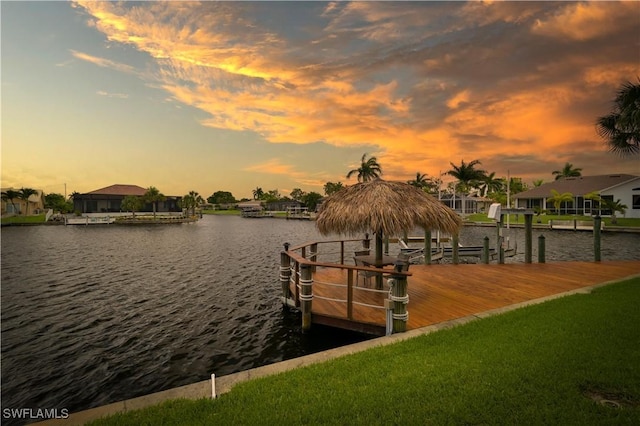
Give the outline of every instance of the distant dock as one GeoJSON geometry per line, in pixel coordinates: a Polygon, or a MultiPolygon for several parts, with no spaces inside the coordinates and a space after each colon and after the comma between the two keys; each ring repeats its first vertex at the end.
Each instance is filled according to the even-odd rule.
{"type": "MultiPolygon", "coordinates": [[[[587,221],[572,219],[574,220],[549,220],[549,229],[567,230],[582,231],[593,231],[594,227],[594,221],[587,221]]],[[[604,231],[604,222],[600,222],[600,229],[604,231]]]]}

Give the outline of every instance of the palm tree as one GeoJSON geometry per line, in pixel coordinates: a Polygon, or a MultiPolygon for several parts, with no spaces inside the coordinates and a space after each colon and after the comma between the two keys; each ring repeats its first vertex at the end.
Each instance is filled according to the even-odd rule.
{"type": "Polygon", "coordinates": [[[332,182],[327,182],[324,186],[324,192],[326,196],[328,196],[344,188],[344,186],[341,181],[336,183],[332,182]]]}
{"type": "Polygon", "coordinates": [[[29,198],[33,195],[39,194],[37,193],[39,192],[34,189],[30,188],[21,188],[19,192],[19,198],[25,201],[26,207],[25,211],[25,215],[29,215],[29,198]]]}
{"type": "Polygon", "coordinates": [[[253,196],[254,200],[258,200],[262,198],[264,194],[264,192],[262,188],[258,187],[255,187],[257,188],[253,190],[253,196]]]}
{"type": "Polygon", "coordinates": [[[544,180],[542,179],[538,179],[533,181],[533,185],[534,187],[538,187],[541,186],[544,182],[544,180]]]}
{"type": "MultiPolygon", "coordinates": [[[[599,211],[601,207],[602,203],[602,199],[598,191],[593,191],[586,194],[582,197],[586,200],[590,200],[597,204],[598,208],[597,210],[599,211]]],[[[595,205],[592,205],[592,211],[595,207],[595,205]]]]}
{"type": "Polygon", "coordinates": [[[582,168],[574,168],[572,163],[566,162],[562,170],[557,170],[552,172],[552,175],[555,175],[555,180],[558,180],[562,178],[571,177],[580,177],[581,175],[582,168]]]}
{"type": "Polygon", "coordinates": [[[152,204],[153,210],[153,215],[154,221],[156,218],[157,202],[166,200],[166,197],[161,193],[160,193],[158,189],[152,186],[151,185],[143,196],[144,201],[152,204]]]}
{"type": "Polygon", "coordinates": [[[601,202],[605,209],[611,210],[611,224],[617,224],[617,218],[615,213],[618,212],[622,213],[624,215],[628,206],[624,204],[622,204],[620,199],[614,201],[610,199],[602,199],[601,202]]]}
{"type": "Polygon", "coordinates": [[[545,213],[545,210],[540,206],[535,206],[534,205],[533,210],[537,218],[537,223],[541,223],[540,215],[543,213],[545,213]]]}
{"type": "Polygon", "coordinates": [[[431,179],[428,178],[426,174],[421,174],[420,172],[416,172],[416,178],[412,180],[408,180],[407,183],[412,186],[414,186],[417,188],[423,189],[424,188],[431,183],[431,179]]]}
{"type": "Polygon", "coordinates": [[[611,152],[622,155],[631,155],[640,153],[640,77],[637,85],[630,82],[624,83],[618,91],[614,103],[614,110],[611,114],[597,118],[596,131],[603,138],[607,140],[607,144],[611,152]]]}
{"type": "Polygon", "coordinates": [[[10,202],[13,208],[13,212],[15,215],[16,211],[16,207],[14,201],[15,199],[19,199],[20,197],[20,192],[15,190],[10,189],[6,191],[3,191],[1,194],[2,200],[10,202]]]}
{"type": "Polygon", "coordinates": [[[348,172],[345,178],[349,179],[352,175],[357,174],[358,182],[366,182],[378,178],[383,174],[380,166],[377,161],[376,157],[371,157],[365,161],[366,155],[368,154],[364,153],[361,159],[361,164],[358,169],[354,169],[348,172]]]}
{"type": "Polygon", "coordinates": [[[504,181],[499,178],[495,178],[495,172],[490,173],[492,174],[487,175],[482,179],[482,183],[481,188],[483,192],[482,196],[485,197],[490,193],[500,192],[504,186],[504,181]]]}
{"type": "Polygon", "coordinates": [[[463,196],[462,203],[462,214],[465,215],[465,201],[464,197],[471,188],[477,186],[479,182],[483,181],[486,175],[486,171],[479,169],[475,169],[475,166],[482,163],[478,160],[474,160],[469,163],[465,163],[462,159],[460,167],[450,163],[453,168],[445,173],[456,178],[458,182],[454,190],[460,190],[463,196]]]}
{"type": "Polygon", "coordinates": [[[126,211],[131,211],[135,219],[135,212],[141,210],[143,202],[141,198],[137,196],[129,195],[125,196],[121,204],[121,208],[126,211]]]}
{"type": "Polygon", "coordinates": [[[182,204],[183,208],[187,209],[191,208],[192,212],[192,216],[195,216],[195,208],[205,202],[204,200],[197,191],[191,191],[182,198],[182,204]]]}
{"type": "Polygon", "coordinates": [[[567,192],[560,194],[557,190],[551,189],[552,197],[548,198],[547,202],[552,202],[555,208],[557,214],[560,215],[560,208],[563,203],[573,203],[573,194],[567,192]]]}

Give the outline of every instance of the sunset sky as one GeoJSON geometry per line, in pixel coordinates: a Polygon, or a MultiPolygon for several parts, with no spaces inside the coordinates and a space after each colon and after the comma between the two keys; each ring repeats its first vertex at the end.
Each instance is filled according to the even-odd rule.
{"type": "Polygon", "coordinates": [[[539,2],[118,2],[1,2],[2,187],[30,187],[60,193],[84,192],[118,183],[157,187],[165,195],[182,195],[194,189],[206,198],[217,190],[231,191],[236,198],[251,197],[255,187],[288,195],[295,188],[322,193],[325,182],[355,183],[344,175],[357,166],[363,153],[377,156],[386,179],[407,181],[419,172],[434,176],[451,169],[450,162],[481,160],[481,168],[500,176],[519,176],[529,183],[536,179],[553,180],[551,173],[570,161],[586,175],[613,173],[640,174],[639,157],[623,159],[608,152],[595,130],[595,119],[610,112],[617,88],[625,81],[637,82],[640,75],[640,2],[539,2]]]}

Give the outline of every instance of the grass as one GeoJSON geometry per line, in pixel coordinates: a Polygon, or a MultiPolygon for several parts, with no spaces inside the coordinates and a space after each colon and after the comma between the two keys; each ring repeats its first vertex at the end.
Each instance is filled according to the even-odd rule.
{"type": "Polygon", "coordinates": [[[40,215],[18,216],[14,216],[0,219],[2,224],[34,224],[45,223],[46,215],[41,213],[40,215]]]}
{"type": "Polygon", "coordinates": [[[592,294],[566,297],[470,323],[462,326],[273,376],[242,383],[216,400],[175,400],[142,410],[116,415],[91,424],[97,425],[316,424],[421,424],[530,424],[597,425],[640,424],[640,310],[636,307],[640,296],[640,277],[595,290],[592,294]],[[614,400],[621,408],[613,408],[597,402],[603,399],[614,400]]]}
{"type": "MultiPolygon", "coordinates": [[[[569,220],[592,221],[594,217],[588,216],[562,215],[545,215],[535,216],[534,214],[533,224],[548,224],[550,220],[569,220]]],[[[636,218],[629,218],[617,217],[617,224],[613,225],[610,217],[603,217],[602,219],[605,224],[605,227],[613,227],[617,226],[622,227],[640,227],[640,219],[636,218]]],[[[493,223],[494,221],[488,218],[487,214],[481,213],[471,214],[466,216],[467,221],[476,222],[484,222],[493,223]]],[[[509,219],[511,224],[524,224],[524,215],[520,215],[510,214],[509,219]]],[[[506,224],[506,215],[503,220],[506,224]]]]}

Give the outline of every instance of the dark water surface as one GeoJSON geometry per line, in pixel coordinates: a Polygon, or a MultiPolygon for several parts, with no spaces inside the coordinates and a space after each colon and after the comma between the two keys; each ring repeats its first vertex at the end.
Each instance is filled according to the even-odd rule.
{"type": "MultiPolygon", "coordinates": [[[[107,226],[50,226],[3,228],[1,238],[1,302],[2,408],[66,408],[72,412],[207,379],[213,374],[224,375],[367,339],[363,335],[315,326],[310,334],[300,334],[298,315],[284,311],[279,300],[278,263],[283,242],[299,243],[320,239],[313,222],[272,219],[245,219],[235,216],[206,216],[196,224],[129,227],[107,226]]],[[[544,233],[547,238],[547,260],[592,260],[593,239],[590,233],[534,231],[534,260],[537,235],[544,233]]],[[[640,259],[638,234],[605,234],[603,238],[603,259],[640,259]]],[[[466,245],[480,245],[485,234],[495,239],[494,229],[473,227],[462,230],[461,242],[466,245]]],[[[524,250],[524,234],[521,229],[510,229],[504,233],[524,250]]],[[[509,261],[522,261],[521,255],[509,261]]]]}

